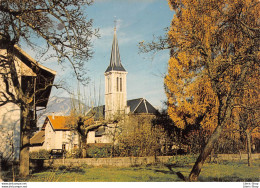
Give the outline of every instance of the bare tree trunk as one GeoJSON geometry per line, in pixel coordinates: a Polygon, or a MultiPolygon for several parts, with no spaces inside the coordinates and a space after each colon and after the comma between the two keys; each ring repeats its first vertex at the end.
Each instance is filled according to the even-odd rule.
{"type": "Polygon", "coordinates": [[[81,139],[82,137],[81,141],[82,139],[81,148],[81,152],[82,158],[86,158],[87,156],[87,137],[82,136],[81,139]]]}
{"type": "Polygon", "coordinates": [[[29,118],[29,107],[22,107],[22,111],[21,126],[21,140],[20,147],[21,145],[20,152],[20,164],[19,173],[21,177],[25,177],[29,175],[29,155],[30,137],[30,122],[28,116],[29,118]]]}
{"type": "Polygon", "coordinates": [[[197,159],[189,176],[189,181],[197,181],[203,165],[205,161],[210,154],[213,149],[215,144],[218,140],[222,132],[224,125],[225,127],[226,120],[230,118],[231,116],[231,108],[223,105],[219,107],[218,118],[218,125],[213,133],[210,137],[206,145],[202,151],[197,159]]]}
{"type": "Polygon", "coordinates": [[[201,171],[201,169],[206,159],[210,154],[214,146],[214,145],[218,140],[220,136],[223,129],[222,125],[218,125],[213,134],[212,134],[205,147],[202,151],[193,167],[193,168],[189,176],[189,181],[197,181],[199,175],[201,171]]]}
{"type": "Polygon", "coordinates": [[[248,160],[248,166],[251,166],[252,164],[251,160],[252,162],[251,157],[251,135],[249,131],[247,129],[246,133],[247,137],[247,146],[248,160]]]}

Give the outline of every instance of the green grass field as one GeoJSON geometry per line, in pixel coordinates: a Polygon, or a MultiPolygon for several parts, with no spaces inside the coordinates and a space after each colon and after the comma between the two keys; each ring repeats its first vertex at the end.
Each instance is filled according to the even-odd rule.
{"type": "MultiPolygon", "coordinates": [[[[177,174],[182,173],[186,177],[188,176],[193,164],[193,159],[186,157],[180,157],[175,159],[167,165],[170,165],[172,170],[170,170],[167,166],[163,165],[157,165],[134,167],[125,168],[107,167],[92,167],[84,166],[77,168],[60,167],[56,169],[50,169],[37,173],[32,174],[31,176],[26,179],[20,179],[17,181],[42,182],[173,182],[184,181],[179,178],[177,174]]],[[[206,182],[218,181],[223,182],[237,182],[235,181],[244,182],[242,181],[251,182],[251,181],[258,182],[260,179],[260,160],[253,160],[253,166],[248,167],[246,161],[231,162],[227,162],[223,161],[217,164],[215,163],[205,163],[200,174],[199,181],[206,182]]]]}

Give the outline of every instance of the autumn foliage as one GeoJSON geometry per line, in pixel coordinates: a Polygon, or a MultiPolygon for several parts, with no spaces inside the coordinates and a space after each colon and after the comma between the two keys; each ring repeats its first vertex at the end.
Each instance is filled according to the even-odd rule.
{"type": "Polygon", "coordinates": [[[260,55],[259,48],[259,18],[260,2],[255,0],[169,0],[169,6],[175,13],[168,34],[168,41],[171,48],[171,57],[169,61],[168,72],[164,80],[166,93],[168,100],[168,111],[169,115],[179,128],[184,128],[188,125],[195,124],[200,126],[204,129],[209,130],[212,134],[194,166],[189,179],[191,181],[196,181],[205,160],[210,153],[220,137],[223,130],[253,132],[259,125],[259,81],[257,78],[259,74],[259,59],[260,55]]]}

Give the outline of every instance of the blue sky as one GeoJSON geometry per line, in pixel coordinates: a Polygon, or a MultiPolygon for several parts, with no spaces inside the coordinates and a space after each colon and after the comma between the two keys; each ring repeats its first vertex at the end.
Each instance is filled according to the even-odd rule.
{"type": "MultiPolygon", "coordinates": [[[[94,55],[92,59],[87,62],[88,73],[91,80],[89,86],[85,90],[93,96],[95,84],[96,96],[100,94],[100,104],[104,104],[104,72],[109,64],[114,29],[114,20],[117,19],[117,35],[121,59],[122,64],[128,73],[127,78],[127,100],[137,98],[144,97],[156,107],[161,107],[166,98],[163,87],[163,76],[167,71],[167,65],[169,57],[169,51],[167,50],[158,53],[152,58],[151,54],[138,54],[138,42],[143,41],[148,42],[153,40],[153,35],[157,36],[164,35],[165,31],[164,29],[170,25],[173,13],[168,6],[167,0],[95,0],[94,4],[86,9],[87,16],[94,19],[94,27],[100,29],[101,38],[93,40],[93,47],[94,55]]],[[[57,73],[56,80],[59,80],[68,77],[66,68],[63,69],[55,67],[52,62],[43,64],[52,69],[53,68],[57,73]]],[[[52,96],[68,96],[66,93],[60,90],[52,89],[52,96]]],[[[76,86],[76,82],[70,79],[70,86],[76,86]]]]}
{"type": "MultiPolygon", "coordinates": [[[[138,43],[141,41],[150,41],[153,39],[153,35],[159,36],[165,33],[164,28],[169,26],[174,13],[169,8],[166,0],[96,0],[92,7],[87,8],[88,16],[94,19],[94,26],[100,28],[101,39],[94,40],[94,58],[90,61],[89,72],[93,82],[97,85],[101,82],[101,88],[104,88],[104,72],[109,64],[111,48],[113,37],[113,29],[115,16],[117,21],[117,33],[118,41],[122,64],[128,73],[127,78],[127,98],[131,99],[143,97],[156,106],[161,106],[162,102],[166,99],[163,88],[163,74],[165,74],[167,70],[167,65],[169,57],[169,51],[167,50],[158,53],[152,58],[151,54],[138,54],[138,43]]],[[[104,90],[101,90],[101,96],[103,96],[104,90]]]]}

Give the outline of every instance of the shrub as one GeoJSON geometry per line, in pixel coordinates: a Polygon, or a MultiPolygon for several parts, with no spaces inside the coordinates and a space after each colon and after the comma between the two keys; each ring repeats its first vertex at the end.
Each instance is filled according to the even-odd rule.
{"type": "Polygon", "coordinates": [[[111,157],[112,151],[112,145],[110,144],[88,144],[87,149],[87,153],[88,157],[93,158],[102,158],[111,157]]]}
{"type": "Polygon", "coordinates": [[[81,154],[81,150],[77,148],[75,149],[70,150],[72,151],[66,152],[66,158],[80,158],[81,154]]]}
{"type": "Polygon", "coordinates": [[[153,127],[153,121],[155,117],[150,115],[130,115],[127,121],[125,121],[120,125],[121,131],[117,138],[118,144],[118,154],[123,157],[133,156],[140,157],[160,155],[161,148],[165,145],[166,140],[166,134],[162,127],[158,125],[153,127]]]}
{"type": "Polygon", "coordinates": [[[30,159],[49,159],[50,157],[50,151],[42,149],[38,151],[34,151],[29,153],[30,159]]]}

